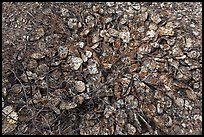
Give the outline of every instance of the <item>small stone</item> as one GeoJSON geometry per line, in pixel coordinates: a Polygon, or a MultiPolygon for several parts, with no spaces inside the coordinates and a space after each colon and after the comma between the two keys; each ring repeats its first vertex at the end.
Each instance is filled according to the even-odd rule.
{"type": "Polygon", "coordinates": [[[75,81],[75,88],[78,92],[82,92],[85,91],[86,87],[85,89],[85,83],[82,81],[75,81]]]}
{"type": "Polygon", "coordinates": [[[77,57],[72,57],[72,65],[74,70],[78,70],[83,62],[83,60],[81,58],[77,57]]]}

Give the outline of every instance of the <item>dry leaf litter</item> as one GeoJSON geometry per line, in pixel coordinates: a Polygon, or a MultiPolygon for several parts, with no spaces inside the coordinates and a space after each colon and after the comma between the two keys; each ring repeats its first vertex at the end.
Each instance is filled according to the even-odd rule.
{"type": "Polygon", "coordinates": [[[25,3],[17,2],[3,2],[2,7],[2,134],[29,135],[78,135],[159,135],[202,134],[202,45],[201,41],[202,23],[202,4],[198,2],[78,2],[29,2],[25,3]]]}

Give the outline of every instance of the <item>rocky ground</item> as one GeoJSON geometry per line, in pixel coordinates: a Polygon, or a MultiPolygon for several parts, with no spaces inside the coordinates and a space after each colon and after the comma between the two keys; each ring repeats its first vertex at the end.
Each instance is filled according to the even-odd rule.
{"type": "Polygon", "coordinates": [[[157,135],[202,134],[202,44],[201,40],[202,32],[202,4],[197,2],[161,2],[157,3],[147,2],[78,2],[74,3],[54,2],[32,2],[27,3],[13,2],[3,2],[2,7],[2,134],[53,135],[61,134],[66,135],[70,134],[93,135],[99,134],[114,135],[157,135]]]}

